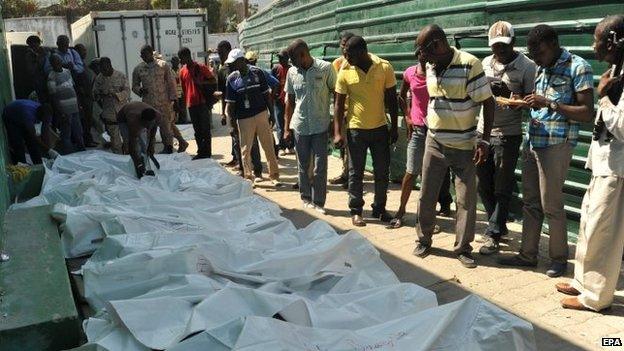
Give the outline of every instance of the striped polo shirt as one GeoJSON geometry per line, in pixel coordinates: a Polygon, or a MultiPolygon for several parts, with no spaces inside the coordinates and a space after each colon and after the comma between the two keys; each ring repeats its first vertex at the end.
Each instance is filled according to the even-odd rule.
{"type": "Polygon", "coordinates": [[[467,150],[472,150],[476,142],[478,117],[480,112],[482,102],[492,96],[491,90],[480,60],[469,53],[452,48],[455,52],[451,63],[438,76],[432,65],[427,64],[427,88],[430,96],[429,100],[427,120],[428,132],[430,136],[443,145],[452,148],[467,150]]]}
{"type": "MultiPolygon", "coordinates": [[[[576,104],[576,93],[589,89],[593,89],[593,76],[592,69],[588,62],[562,48],[562,53],[553,67],[538,67],[537,76],[535,80],[535,93],[562,104],[571,105],[576,104]]],[[[567,142],[576,145],[579,133],[580,123],[570,120],[564,115],[546,108],[531,111],[531,122],[528,129],[528,140],[531,148],[542,148],[567,142]]]]}

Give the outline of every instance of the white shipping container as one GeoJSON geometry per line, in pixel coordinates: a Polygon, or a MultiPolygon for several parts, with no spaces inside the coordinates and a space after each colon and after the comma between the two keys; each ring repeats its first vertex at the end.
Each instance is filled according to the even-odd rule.
{"type": "Polygon", "coordinates": [[[74,45],[81,43],[87,47],[88,53],[87,62],[96,57],[109,57],[115,69],[124,73],[131,80],[133,70],[141,60],[140,55],[140,48],[148,43],[169,62],[181,47],[189,47],[195,60],[206,63],[207,49],[206,45],[207,27],[205,9],[184,9],[182,10],[160,10],[100,12],[92,12],[72,24],[71,28],[74,45]]]}

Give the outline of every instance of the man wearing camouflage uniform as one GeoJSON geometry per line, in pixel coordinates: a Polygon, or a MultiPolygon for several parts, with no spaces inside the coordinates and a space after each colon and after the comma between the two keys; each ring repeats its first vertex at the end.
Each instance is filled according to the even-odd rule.
{"type": "Polygon", "coordinates": [[[122,154],[122,142],[117,119],[117,114],[121,109],[129,100],[130,94],[130,90],[128,81],[124,74],[112,68],[111,60],[107,57],[100,58],[100,69],[101,73],[97,76],[94,82],[93,93],[94,100],[99,104],[102,109],[101,117],[104,123],[111,140],[111,147],[113,152],[117,154],[122,154]]]}
{"type": "Polygon", "coordinates": [[[179,142],[178,152],[185,151],[188,145],[175,125],[174,103],[177,99],[175,78],[170,65],[165,61],[154,57],[153,48],[148,45],[144,45],[140,52],[143,62],[139,63],[133,72],[132,83],[132,91],[137,95],[141,97],[142,101],[150,105],[163,114],[163,118],[160,121],[159,126],[164,146],[163,153],[173,153],[173,135],[179,142]]]}

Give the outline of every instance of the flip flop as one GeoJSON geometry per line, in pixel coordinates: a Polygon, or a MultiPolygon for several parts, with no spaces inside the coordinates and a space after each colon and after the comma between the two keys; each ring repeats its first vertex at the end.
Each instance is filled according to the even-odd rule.
{"type": "Polygon", "coordinates": [[[386,229],[397,229],[401,227],[402,227],[402,219],[400,218],[393,218],[386,227],[386,229]]]}

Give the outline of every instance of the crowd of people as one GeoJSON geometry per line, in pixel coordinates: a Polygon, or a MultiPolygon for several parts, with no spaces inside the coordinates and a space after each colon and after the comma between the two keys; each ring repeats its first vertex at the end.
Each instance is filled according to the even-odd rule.
{"type": "MultiPolygon", "coordinates": [[[[61,35],[53,52],[45,52],[38,37],[29,38],[29,72],[38,101],[16,100],[3,111],[13,162],[24,162],[25,145],[33,163],[41,163],[41,156],[53,158],[58,155],[50,143],[50,128],[60,132],[61,154],[93,147],[92,130],[96,124],[89,110],[96,104],[113,152],[131,154],[138,177],[154,174],[149,162],[159,165],[153,156],[155,131],[159,129],[166,154],[174,151],[173,139],[178,141],[177,152],[184,152],[188,146],[175,123],[188,109],[198,148],[196,159],[211,157],[211,113],[214,102],[222,100],[221,124],[230,128],[232,160],[225,165],[237,168],[241,176],[253,183],[262,182],[261,146],[264,151],[271,183],[281,187],[278,158],[291,152],[297,156],[298,188],[303,205],[324,214],[328,184],[343,184],[348,191],[348,202],[353,226],[365,226],[363,184],[367,155],[372,159],[374,188],[371,217],[387,223],[389,228],[401,227],[415,179],[420,178],[414,255],[423,258],[431,253],[433,236],[438,230],[436,215],[450,215],[450,185],[454,179],[456,218],[454,254],[464,267],[476,268],[472,244],[475,238],[477,197],[481,198],[488,220],[480,255],[498,254],[501,238],[508,234],[510,203],[516,184],[515,170],[519,159],[522,164],[523,229],[520,253],[498,258],[501,265],[536,267],[543,222],[548,219],[550,265],[546,273],[551,278],[565,275],[569,256],[563,187],[582,123],[597,122],[587,161],[593,175],[583,202],[574,280],[556,284],[556,290],[571,296],[562,300],[562,307],[600,311],[612,303],[624,246],[624,100],[619,72],[605,71],[594,90],[592,67],[584,59],[560,46],[555,28],[537,24],[526,36],[528,56],[515,49],[516,38],[512,23],[498,21],[489,28],[488,39],[492,54],[481,60],[467,52],[450,46],[443,28],[430,24],[421,29],[415,43],[414,65],[404,70],[399,94],[392,64],[369,51],[364,37],[342,32],[340,40],[341,56],[331,63],[312,56],[306,42],[299,38],[278,53],[279,63],[269,71],[256,67],[257,53],[234,48],[225,40],[216,47],[222,64],[214,68],[194,61],[190,50],[182,47],[172,65],[158,57],[149,45],[140,50],[142,61],[133,71],[131,85],[123,74],[112,67],[110,58],[102,57],[84,67],[85,47],[69,48],[69,40],[61,35]],[[403,110],[407,135],[407,160],[399,210],[393,215],[386,208],[392,145],[399,139],[399,107],[403,110]],[[329,144],[340,149],[344,169],[338,177],[327,180],[329,144]],[[530,114],[529,126],[523,131],[523,114],[530,114]],[[143,101],[129,102],[131,90],[143,101]],[[40,135],[33,128],[37,122],[43,123],[40,135]],[[594,95],[598,95],[598,111],[594,111],[594,95]]],[[[607,17],[596,26],[593,46],[597,59],[615,66],[624,56],[624,15],[607,17]]]]}

